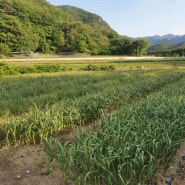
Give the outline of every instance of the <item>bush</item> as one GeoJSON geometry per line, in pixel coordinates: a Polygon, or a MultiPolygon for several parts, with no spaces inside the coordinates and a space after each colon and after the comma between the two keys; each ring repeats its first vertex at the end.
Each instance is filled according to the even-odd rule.
{"type": "Polygon", "coordinates": [[[29,66],[23,66],[25,67],[20,67],[19,70],[20,73],[23,74],[31,73],[35,73],[36,71],[35,67],[29,66]]]}
{"type": "Polygon", "coordinates": [[[0,44],[0,54],[5,54],[10,52],[10,49],[7,44],[1,43],[0,44]]]}
{"type": "Polygon", "coordinates": [[[17,66],[19,67],[12,66],[4,62],[0,62],[0,76],[9,75],[23,74],[34,73],[45,73],[56,72],[72,70],[72,68],[68,68],[64,66],[62,67],[61,65],[55,64],[48,64],[32,66],[17,66]]]}
{"type": "Polygon", "coordinates": [[[85,70],[92,71],[99,71],[104,70],[102,71],[109,70],[114,70],[115,69],[113,65],[108,66],[104,65],[105,66],[100,66],[89,64],[91,65],[88,65],[85,69],[85,70]]]}
{"type": "Polygon", "coordinates": [[[6,62],[1,62],[0,65],[0,76],[7,75],[14,75],[18,74],[17,68],[5,63],[6,62]]]}
{"type": "Polygon", "coordinates": [[[61,66],[57,64],[52,64],[54,65],[50,64],[47,64],[43,65],[35,66],[36,71],[39,72],[57,72],[61,71],[61,66]]]}

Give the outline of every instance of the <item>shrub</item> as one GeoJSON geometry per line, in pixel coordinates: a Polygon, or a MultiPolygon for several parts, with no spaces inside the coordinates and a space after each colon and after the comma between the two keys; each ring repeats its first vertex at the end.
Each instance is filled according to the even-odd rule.
{"type": "Polygon", "coordinates": [[[85,69],[85,70],[92,71],[99,71],[104,70],[102,71],[109,70],[114,70],[115,69],[113,65],[108,66],[104,65],[105,66],[100,66],[89,64],[91,65],[88,65],[85,69]]]}

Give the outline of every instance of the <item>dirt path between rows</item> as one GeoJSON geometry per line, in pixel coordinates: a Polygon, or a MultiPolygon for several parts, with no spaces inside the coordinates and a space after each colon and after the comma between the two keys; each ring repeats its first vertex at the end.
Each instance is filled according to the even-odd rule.
{"type": "Polygon", "coordinates": [[[185,141],[181,146],[179,150],[177,151],[176,155],[175,155],[172,163],[165,174],[163,178],[162,175],[163,174],[159,174],[157,178],[158,178],[158,182],[157,185],[185,185],[185,141]]]}
{"type": "Polygon", "coordinates": [[[13,147],[1,149],[0,152],[0,185],[54,185],[65,185],[61,171],[56,169],[52,174],[48,175],[48,170],[49,168],[47,160],[47,156],[43,145],[27,145],[25,146],[20,146],[16,148],[13,147]]]}

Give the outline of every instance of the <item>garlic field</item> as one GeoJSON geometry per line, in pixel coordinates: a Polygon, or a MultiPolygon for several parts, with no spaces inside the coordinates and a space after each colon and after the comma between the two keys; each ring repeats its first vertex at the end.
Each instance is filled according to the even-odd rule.
{"type": "Polygon", "coordinates": [[[0,146],[40,143],[45,142],[50,164],[56,158],[66,178],[72,178],[76,184],[119,185],[154,184],[156,171],[161,168],[165,171],[169,166],[172,161],[174,155],[183,141],[185,136],[185,72],[183,68],[174,68],[170,69],[147,69],[112,71],[72,71],[61,73],[37,74],[10,76],[0,77],[0,84],[1,89],[0,98],[0,146]],[[82,130],[72,141],[64,143],[56,139],[66,129],[73,128],[77,126],[82,127],[97,122],[95,127],[91,128],[88,132],[82,130]]]}

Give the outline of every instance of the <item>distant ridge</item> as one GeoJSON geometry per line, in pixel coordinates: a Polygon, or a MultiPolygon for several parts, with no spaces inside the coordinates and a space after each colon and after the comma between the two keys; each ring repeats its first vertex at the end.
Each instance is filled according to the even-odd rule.
{"type": "Polygon", "coordinates": [[[151,41],[149,42],[153,45],[164,43],[162,44],[166,43],[164,44],[170,44],[174,45],[179,44],[183,42],[185,42],[185,35],[180,35],[167,34],[165,35],[161,36],[157,35],[144,37],[149,41],[151,41]]]}

